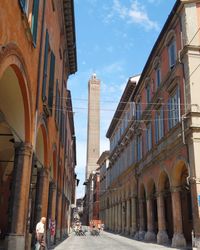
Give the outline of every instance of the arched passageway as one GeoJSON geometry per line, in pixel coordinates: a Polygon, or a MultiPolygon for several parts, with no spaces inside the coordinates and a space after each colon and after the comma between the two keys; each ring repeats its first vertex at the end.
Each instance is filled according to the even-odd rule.
{"type": "MultiPolygon", "coordinates": [[[[3,238],[3,244],[6,237],[12,238],[12,233],[24,235],[28,224],[27,218],[23,214],[27,214],[28,198],[30,184],[31,164],[32,148],[30,144],[30,122],[30,101],[28,97],[27,87],[25,83],[24,77],[19,68],[15,65],[9,65],[0,77],[0,213],[1,215],[0,220],[1,238],[3,238]]],[[[8,249],[12,248],[12,240],[8,241],[8,249]]],[[[25,246],[25,237],[22,241],[25,246]]],[[[13,236],[17,242],[17,237],[13,236]]]]}
{"type": "Polygon", "coordinates": [[[174,234],[172,240],[172,246],[175,247],[185,247],[187,243],[187,242],[191,242],[192,222],[192,218],[191,197],[190,188],[187,182],[188,172],[188,170],[186,164],[183,160],[179,160],[174,166],[172,174],[172,198],[173,214],[173,218],[174,234]]]}

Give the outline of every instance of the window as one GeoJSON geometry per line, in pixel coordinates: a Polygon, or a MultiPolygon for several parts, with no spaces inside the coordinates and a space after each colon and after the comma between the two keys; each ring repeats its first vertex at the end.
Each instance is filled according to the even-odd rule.
{"type": "Polygon", "coordinates": [[[137,138],[137,159],[139,162],[142,158],[142,135],[138,135],[137,138]]]}
{"type": "Polygon", "coordinates": [[[168,47],[168,51],[169,63],[169,67],[172,68],[173,68],[176,62],[176,45],[175,40],[173,40],[169,43],[168,47]]]}
{"type": "Polygon", "coordinates": [[[148,123],[146,127],[146,146],[147,152],[151,150],[152,146],[152,136],[151,123],[148,123]]]}
{"type": "Polygon", "coordinates": [[[160,85],[161,81],[161,71],[160,66],[157,66],[155,70],[156,76],[156,87],[157,89],[160,85]]]}
{"type": "Polygon", "coordinates": [[[53,103],[54,89],[54,81],[55,65],[55,57],[53,52],[51,52],[50,67],[50,71],[49,84],[48,99],[48,106],[50,110],[51,114],[52,112],[53,103]]]}
{"type": "Polygon", "coordinates": [[[142,108],[141,107],[141,103],[139,100],[136,104],[136,120],[140,120],[141,118],[142,108]]]}
{"type": "Polygon", "coordinates": [[[151,90],[150,85],[149,83],[146,87],[146,98],[147,104],[149,104],[151,100],[151,90]]]}
{"type": "Polygon", "coordinates": [[[164,111],[162,106],[160,109],[156,111],[155,118],[155,142],[158,143],[160,139],[164,136],[164,111]]]}
{"type": "Polygon", "coordinates": [[[176,89],[171,95],[168,101],[168,113],[169,129],[170,129],[176,125],[180,120],[180,99],[179,88],[177,87],[176,89]]]}
{"type": "Polygon", "coordinates": [[[39,0],[34,0],[33,2],[32,17],[32,24],[31,29],[33,37],[33,41],[35,47],[36,46],[37,38],[37,32],[38,18],[39,2],[39,0]]]}
{"type": "Polygon", "coordinates": [[[42,92],[42,98],[43,102],[46,101],[46,88],[47,76],[48,60],[49,43],[49,37],[48,30],[46,30],[45,48],[44,55],[44,59],[43,74],[42,92]]]}
{"type": "Polygon", "coordinates": [[[23,12],[27,14],[28,14],[28,10],[29,0],[19,0],[19,3],[23,12]]]}
{"type": "Polygon", "coordinates": [[[60,102],[60,95],[58,85],[58,80],[56,80],[56,97],[55,112],[55,120],[58,128],[59,124],[59,116],[60,102]]]}
{"type": "Polygon", "coordinates": [[[134,138],[131,143],[131,163],[134,163],[135,159],[135,145],[134,138]]]}

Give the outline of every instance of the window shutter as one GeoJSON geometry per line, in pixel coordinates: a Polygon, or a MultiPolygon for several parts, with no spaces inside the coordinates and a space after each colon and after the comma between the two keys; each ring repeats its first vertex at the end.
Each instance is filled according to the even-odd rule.
{"type": "Polygon", "coordinates": [[[55,118],[57,126],[58,126],[58,116],[59,102],[59,93],[58,84],[58,80],[56,80],[56,99],[55,114],[55,118]]]}
{"type": "Polygon", "coordinates": [[[152,127],[150,122],[149,127],[149,151],[152,147],[152,127]]]}
{"type": "Polygon", "coordinates": [[[43,76],[42,92],[42,100],[45,101],[46,99],[46,88],[47,72],[48,58],[49,42],[49,35],[47,30],[46,32],[45,47],[44,57],[44,61],[43,76]]]}
{"type": "Polygon", "coordinates": [[[26,6],[26,0],[19,0],[19,3],[21,8],[23,12],[25,12],[26,6]]]}
{"type": "Polygon", "coordinates": [[[156,112],[155,119],[155,139],[156,145],[158,142],[158,137],[159,133],[158,128],[158,115],[156,112]]]}
{"type": "Polygon", "coordinates": [[[50,73],[49,84],[48,99],[48,108],[49,106],[51,113],[52,111],[53,102],[54,86],[54,81],[55,65],[55,57],[53,53],[54,52],[51,52],[50,67],[50,73]]]}
{"type": "Polygon", "coordinates": [[[168,103],[168,123],[169,131],[172,127],[172,118],[171,113],[172,111],[171,98],[169,98],[168,103]]]}
{"type": "Polygon", "coordinates": [[[180,92],[179,87],[177,87],[176,92],[176,98],[177,96],[176,105],[176,123],[180,122],[181,118],[180,117],[180,92]]]}
{"type": "Polygon", "coordinates": [[[164,110],[162,106],[161,111],[160,118],[161,122],[160,120],[161,126],[161,132],[160,130],[161,139],[164,135],[164,110]]]}
{"type": "Polygon", "coordinates": [[[33,4],[32,17],[32,27],[31,27],[33,38],[34,45],[36,46],[37,36],[37,32],[38,16],[39,4],[39,0],[34,0],[33,4]]]}

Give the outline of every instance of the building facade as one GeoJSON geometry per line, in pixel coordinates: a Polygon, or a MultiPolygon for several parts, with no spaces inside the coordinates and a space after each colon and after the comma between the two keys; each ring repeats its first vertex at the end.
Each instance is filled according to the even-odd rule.
{"type": "Polygon", "coordinates": [[[76,163],[76,141],[73,120],[72,104],[70,92],[67,88],[68,75],[75,73],[77,69],[74,12],[73,0],[54,1],[38,0],[11,1],[0,1],[0,127],[0,210],[1,216],[0,223],[2,249],[30,249],[35,239],[35,227],[41,216],[45,216],[47,220],[47,238],[48,244],[52,244],[57,240],[62,239],[67,233],[71,204],[75,202],[74,191],[76,179],[74,171],[76,163]]]}
{"type": "Polygon", "coordinates": [[[106,173],[107,175],[107,169],[109,165],[109,161],[108,159],[109,155],[109,151],[104,151],[100,156],[98,162],[97,162],[99,166],[100,176],[100,182],[99,199],[99,218],[101,221],[103,225],[106,219],[106,198],[107,182],[106,173]]]}
{"type": "Polygon", "coordinates": [[[108,184],[106,210],[106,224],[111,231],[132,235],[137,239],[144,240],[148,242],[156,241],[160,244],[171,243],[173,247],[184,247],[192,241],[192,230],[195,243],[199,248],[200,235],[199,200],[200,187],[199,182],[199,144],[200,132],[199,108],[200,102],[198,96],[200,69],[199,51],[200,45],[200,1],[180,1],[176,2],[150,54],[138,82],[130,77],[107,133],[110,143],[109,167],[107,171],[108,184]]]}

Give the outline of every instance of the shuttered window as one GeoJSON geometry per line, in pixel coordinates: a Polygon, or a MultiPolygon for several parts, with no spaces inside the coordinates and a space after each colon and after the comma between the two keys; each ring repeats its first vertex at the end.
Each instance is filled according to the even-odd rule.
{"type": "Polygon", "coordinates": [[[59,122],[58,117],[59,119],[59,101],[60,97],[58,85],[58,80],[56,80],[56,96],[55,111],[55,119],[57,127],[58,127],[59,122]]]}
{"type": "Polygon", "coordinates": [[[139,162],[142,158],[142,135],[138,135],[137,138],[137,159],[139,162]]]}
{"type": "Polygon", "coordinates": [[[170,129],[175,126],[179,121],[180,123],[180,92],[178,86],[176,89],[171,95],[168,101],[168,115],[169,125],[169,129],[170,129]]]}
{"type": "Polygon", "coordinates": [[[146,127],[146,148],[147,152],[151,150],[152,146],[152,136],[151,123],[148,123],[146,127]]]}
{"type": "Polygon", "coordinates": [[[156,111],[155,120],[155,142],[158,143],[160,139],[164,136],[164,111],[162,106],[160,109],[156,111]]]}
{"type": "Polygon", "coordinates": [[[175,40],[171,40],[173,41],[169,44],[168,49],[169,66],[171,68],[173,68],[176,62],[176,45],[175,40]]]}
{"type": "Polygon", "coordinates": [[[50,65],[50,72],[49,83],[48,98],[48,106],[50,110],[51,114],[52,112],[53,103],[54,89],[54,83],[55,67],[55,56],[53,52],[51,52],[50,65]]]}
{"type": "Polygon", "coordinates": [[[42,100],[45,101],[46,99],[46,89],[47,73],[48,59],[49,43],[49,37],[48,30],[46,30],[45,48],[44,55],[44,61],[43,76],[42,92],[42,100]]]}
{"type": "Polygon", "coordinates": [[[33,41],[35,47],[36,46],[37,38],[37,34],[38,18],[39,4],[39,0],[34,0],[33,2],[32,17],[32,24],[31,29],[33,37],[33,41]]]}
{"type": "Polygon", "coordinates": [[[26,9],[26,0],[19,0],[19,3],[23,11],[24,13],[26,9]]]}

